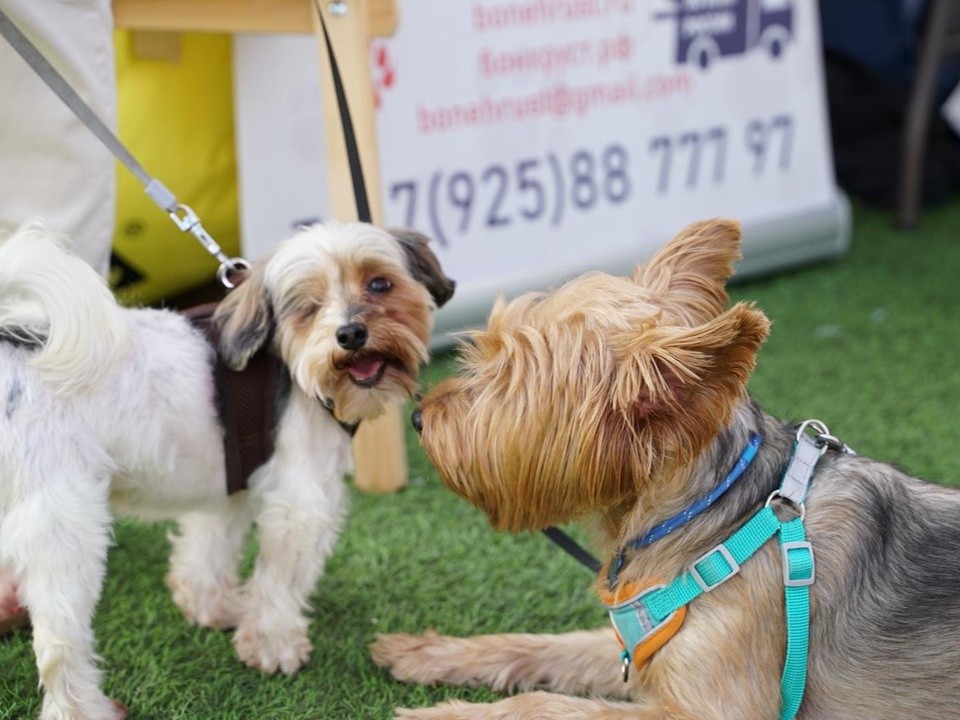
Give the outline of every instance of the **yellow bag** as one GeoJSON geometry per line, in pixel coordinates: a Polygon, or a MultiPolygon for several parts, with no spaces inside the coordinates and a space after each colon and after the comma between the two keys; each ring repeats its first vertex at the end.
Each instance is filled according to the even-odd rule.
{"type": "MultiPolygon", "coordinates": [[[[179,49],[173,37],[173,60],[135,57],[133,32],[117,30],[115,37],[118,91],[118,136],[150,173],[170,188],[181,202],[195,209],[207,230],[231,258],[239,253],[239,238],[233,112],[231,38],[227,35],[203,34],[179,34],[179,49]]],[[[189,233],[182,233],[145,193],[140,182],[118,162],[116,219],[110,282],[121,301],[136,304],[154,302],[202,285],[214,279],[218,264],[189,233]]]]}

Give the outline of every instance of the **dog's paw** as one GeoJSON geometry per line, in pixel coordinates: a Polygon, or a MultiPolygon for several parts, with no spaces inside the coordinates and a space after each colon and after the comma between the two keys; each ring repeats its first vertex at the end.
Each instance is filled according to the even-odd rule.
{"type": "Polygon", "coordinates": [[[390,634],[378,634],[370,647],[371,658],[376,665],[387,668],[397,680],[422,684],[432,684],[451,681],[449,674],[448,652],[449,640],[432,631],[420,635],[402,633],[390,634]]]}
{"type": "Polygon", "coordinates": [[[236,630],[233,641],[238,656],[247,665],[268,674],[274,674],[279,670],[286,675],[294,675],[308,660],[313,648],[306,634],[306,624],[289,632],[284,632],[267,624],[261,625],[256,622],[250,622],[245,618],[236,630]]]}
{"type": "Polygon", "coordinates": [[[166,582],[174,602],[181,610],[188,623],[219,630],[235,629],[239,621],[239,603],[237,589],[233,583],[219,583],[207,582],[199,584],[191,580],[187,580],[171,573],[166,576],[166,582]]]}

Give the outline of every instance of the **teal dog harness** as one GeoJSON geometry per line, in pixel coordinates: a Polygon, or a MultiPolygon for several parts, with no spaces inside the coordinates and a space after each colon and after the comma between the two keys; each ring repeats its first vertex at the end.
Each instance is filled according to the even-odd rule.
{"type": "MultiPolygon", "coordinates": [[[[737,574],[743,564],[774,536],[778,538],[783,570],[787,639],[786,655],[781,681],[781,720],[794,720],[802,701],[806,682],[809,635],[809,586],[814,583],[816,574],[814,551],[804,534],[805,501],[810,481],[820,457],[831,447],[850,453],[850,449],[831,436],[825,424],[810,419],[799,426],[791,459],[786,468],[780,487],[771,494],[763,507],[730,537],[694,561],[683,574],[668,583],[639,588],[622,588],[615,593],[622,554],[612,560],[609,578],[610,592],[600,593],[623,649],[621,657],[624,682],[628,678],[630,665],[639,667],[680,629],[688,603],[701,595],[710,592],[737,574]],[[785,521],[778,517],[772,506],[777,498],[787,502],[798,512],[798,516],[785,521]],[[812,438],[807,429],[816,431],[812,438]]],[[[754,436],[731,475],[742,465],[738,477],[752,459],[758,445],[754,436]]],[[[720,487],[731,484],[729,474],[720,487]]]]}

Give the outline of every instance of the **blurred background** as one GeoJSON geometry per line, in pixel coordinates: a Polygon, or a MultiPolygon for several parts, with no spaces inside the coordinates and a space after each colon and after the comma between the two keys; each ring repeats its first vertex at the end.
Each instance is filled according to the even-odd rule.
{"type": "MultiPolygon", "coordinates": [[[[323,2],[328,12],[369,13],[360,48],[365,103],[354,100],[358,124],[370,123],[378,151],[369,180],[382,223],[412,226],[429,235],[459,294],[438,318],[437,351],[423,378],[426,388],[457,370],[448,332],[482,322],[493,296],[549,286],[585,269],[627,272],[690,220],[722,214],[743,221],[745,254],[731,295],[757,304],[774,322],[749,390],[769,411],[791,421],[817,416],[854,449],[938,482],[960,485],[960,460],[956,455],[960,298],[959,4],[948,0],[466,0],[458,2],[323,2]]],[[[479,513],[444,489],[407,428],[409,484],[396,495],[353,494],[353,513],[313,600],[313,659],[295,678],[266,678],[235,660],[228,635],[186,626],[163,586],[167,526],[121,521],[95,626],[109,695],[123,699],[138,718],[240,719],[389,718],[397,705],[424,705],[446,698],[493,699],[487,690],[407,687],[394,682],[369,662],[366,647],[376,632],[556,632],[603,624],[589,574],[537,535],[495,535],[479,513]]],[[[309,3],[295,0],[88,0],[100,8],[101,59],[109,83],[97,100],[135,155],[194,209],[228,253],[257,257],[302,224],[339,214],[332,199],[347,183],[332,167],[326,75],[309,3]]],[[[151,205],[140,186],[108,157],[110,181],[91,189],[101,210],[107,200],[113,237],[93,236],[110,260],[109,280],[123,302],[185,306],[217,295],[216,263],[151,205]]],[[[41,124],[32,104],[0,104],[0,194],[8,216],[33,175],[39,188],[54,181],[24,158],[49,154],[61,133],[19,141],[41,124]]],[[[0,720],[36,716],[40,703],[28,629],[0,638],[0,720]]],[[[0,7],[27,21],[53,57],[71,58],[63,42],[91,17],[63,18],[84,4],[0,0],[0,7]]],[[[31,72],[0,43],[0,96],[9,98],[31,72]]]]}
{"type": "MultiPolygon", "coordinates": [[[[712,215],[735,216],[745,224],[743,278],[844,254],[853,229],[847,198],[889,214],[892,228],[915,229],[925,208],[950,201],[959,183],[957,129],[960,119],[956,49],[958,20],[953,3],[921,0],[822,0],[732,0],[720,3],[656,0],[586,4],[587,9],[563,15],[564,4],[489,2],[435,4],[410,0],[395,5],[395,21],[369,42],[368,62],[376,108],[377,176],[384,224],[414,226],[433,238],[447,271],[459,280],[459,294],[439,319],[441,332],[481,321],[493,295],[549,285],[589,267],[621,271],[650,254],[685,222],[712,215]]],[[[295,33],[180,33],[154,29],[163,21],[122,10],[116,2],[119,21],[142,29],[121,29],[116,35],[119,136],[200,215],[222,245],[256,258],[301,223],[331,216],[329,193],[345,179],[332,177],[323,140],[322,65],[309,23],[295,33]]],[[[120,171],[111,278],[121,297],[150,303],[201,287],[213,277],[209,260],[150,206],[135,180],[120,171]]]]}

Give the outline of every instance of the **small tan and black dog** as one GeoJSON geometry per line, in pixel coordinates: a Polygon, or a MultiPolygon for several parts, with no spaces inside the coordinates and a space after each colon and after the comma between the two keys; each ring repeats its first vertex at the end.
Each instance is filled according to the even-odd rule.
{"type": "MultiPolygon", "coordinates": [[[[495,306],[488,325],[463,352],[463,375],[442,382],[423,399],[415,424],[422,427],[421,443],[447,486],[485,512],[495,529],[532,530],[595,514],[605,561],[622,560],[616,583],[645,585],[677,578],[741,527],[779,487],[794,448],[797,429],[766,414],[747,396],[746,385],[770,323],[749,303],[728,304],[724,285],[739,254],[739,226],[734,222],[712,221],[690,225],[630,279],[589,273],[548,294],[532,294],[495,306]],[[710,507],[650,545],[634,548],[635,540],[715,490],[753,437],[763,441],[739,480],[710,507]]],[[[805,506],[806,533],[816,557],[815,579],[811,568],[808,671],[799,720],[916,720],[960,717],[960,494],[907,476],[890,466],[832,448],[825,450],[816,467],[805,506]]],[[[781,677],[786,649],[784,571],[777,542],[767,542],[726,581],[691,601],[676,632],[623,682],[619,638],[612,628],[558,635],[513,634],[466,638],[400,634],[379,636],[372,647],[373,659],[403,681],[491,687],[501,691],[530,691],[490,704],[447,703],[431,708],[397,711],[405,719],[774,720],[781,717],[781,677]]],[[[604,573],[597,589],[608,590],[604,573]]]]}

